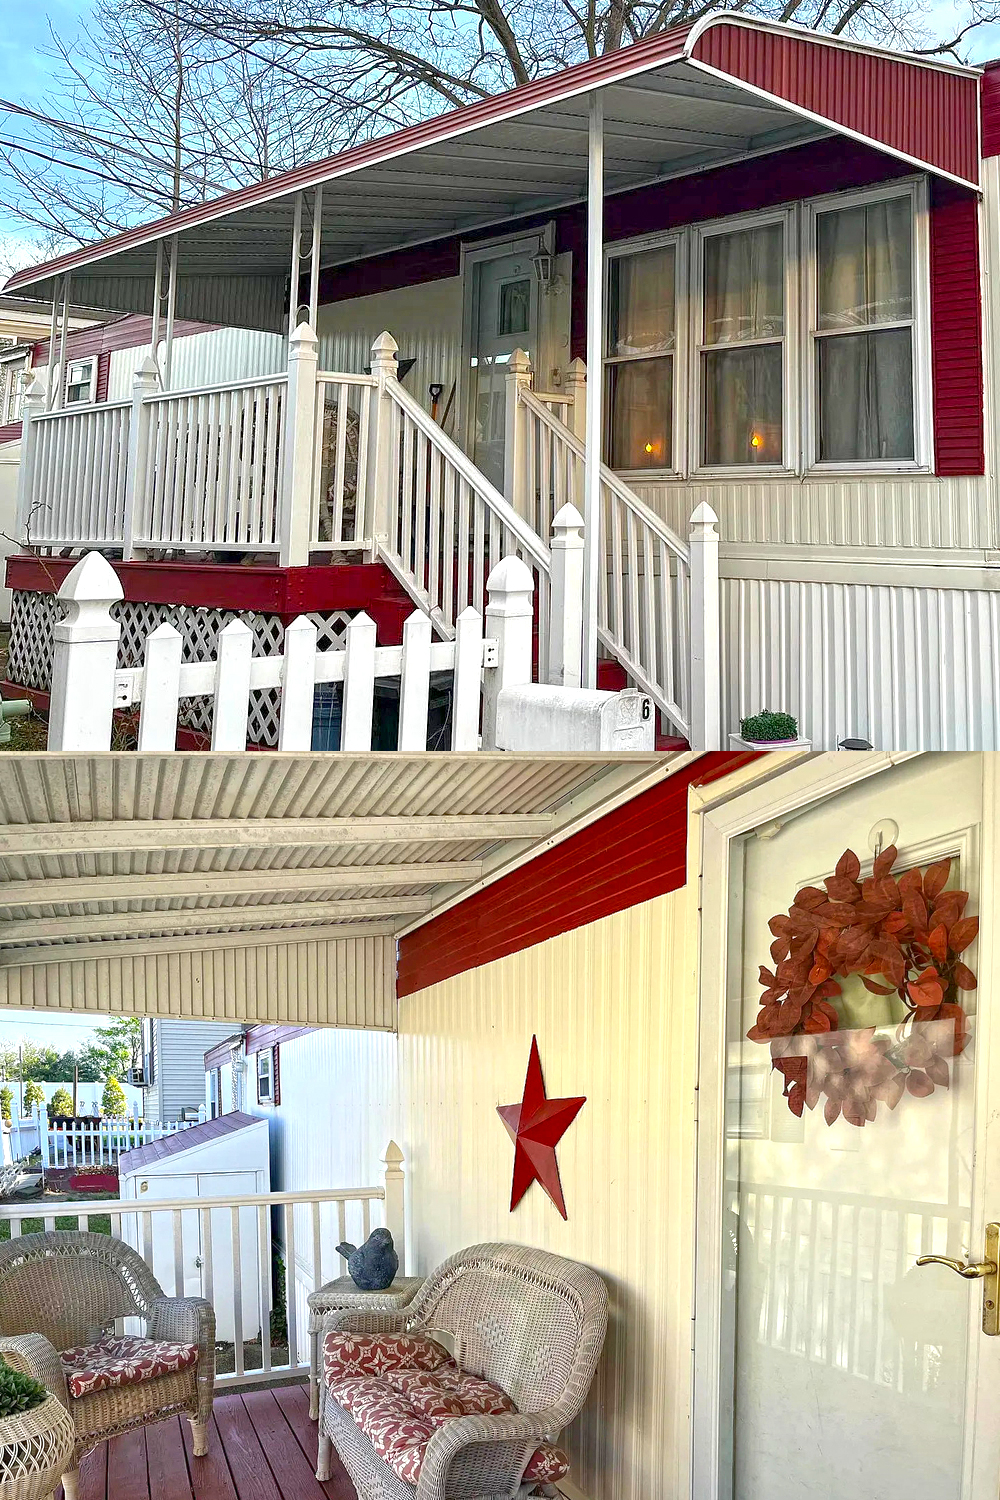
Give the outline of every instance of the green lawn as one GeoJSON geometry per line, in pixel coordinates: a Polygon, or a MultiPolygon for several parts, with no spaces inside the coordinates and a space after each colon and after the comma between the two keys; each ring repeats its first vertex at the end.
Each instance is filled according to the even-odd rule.
{"type": "MultiPolygon", "coordinates": [[[[96,1233],[111,1234],[111,1215],[94,1215],[89,1220],[89,1230],[96,1233]]],[[[20,1233],[25,1234],[42,1232],[45,1227],[43,1217],[22,1219],[20,1233]]],[[[55,1228],[59,1230],[76,1231],[79,1227],[77,1215],[55,1217],[55,1228]]],[[[9,1220],[0,1220],[0,1242],[9,1241],[11,1237],[11,1225],[9,1220]]],[[[9,1208],[10,1204],[3,1207],[9,1208]]]]}

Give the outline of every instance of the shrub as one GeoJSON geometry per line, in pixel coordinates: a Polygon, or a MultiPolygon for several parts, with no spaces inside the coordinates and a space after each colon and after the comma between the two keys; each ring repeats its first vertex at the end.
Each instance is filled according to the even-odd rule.
{"type": "Polygon", "coordinates": [[[0,1090],[0,1115],[5,1123],[10,1123],[12,1118],[13,1108],[13,1092],[10,1087],[5,1085],[0,1090]]]}
{"type": "Polygon", "coordinates": [[[116,1078],[112,1077],[107,1080],[102,1096],[101,1107],[102,1113],[106,1116],[118,1118],[125,1116],[127,1109],[127,1100],[121,1084],[116,1078]]]}
{"type": "Polygon", "coordinates": [[[45,1386],[31,1377],[4,1364],[0,1368],[0,1420],[18,1415],[41,1405],[47,1398],[48,1392],[45,1386]]]}
{"type": "Polygon", "coordinates": [[[60,1088],[52,1096],[48,1102],[47,1109],[50,1122],[59,1117],[72,1117],[74,1110],[72,1095],[64,1088],[60,1088]]]}
{"type": "Polygon", "coordinates": [[[44,1106],[46,1102],[44,1088],[35,1080],[30,1080],[24,1085],[23,1104],[26,1115],[31,1113],[36,1106],[44,1106]]]}
{"type": "Polygon", "coordinates": [[[760,743],[797,739],[798,735],[798,724],[794,717],[784,713],[765,710],[758,714],[741,720],[741,735],[744,739],[760,743]]]}

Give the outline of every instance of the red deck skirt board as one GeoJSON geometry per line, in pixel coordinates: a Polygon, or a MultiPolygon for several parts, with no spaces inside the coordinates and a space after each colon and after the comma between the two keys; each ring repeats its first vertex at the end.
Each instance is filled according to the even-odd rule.
{"type": "Polygon", "coordinates": [[[688,787],[716,780],[756,757],[752,752],[707,753],[682,770],[505,877],[453,907],[401,939],[398,952],[397,995],[401,997],[681,887],[687,876],[688,787]]]}
{"type": "MultiPolygon", "coordinates": [[[[365,609],[378,624],[380,644],[399,644],[403,622],[414,606],[383,563],[289,568],[180,563],[113,562],[127,600],[277,614],[287,623],[301,613],[365,609]]],[[[42,558],[31,556],[12,556],[7,561],[6,584],[15,591],[56,593],[77,559],[42,558]]]]}
{"type": "Polygon", "coordinates": [[[691,58],[809,112],[969,182],[979,181],[978,122],[979,78],[914,65],[905,59],[881,56],[819,39],[777,34],[727,21],[711,25],[693,44],[691,58]]]}

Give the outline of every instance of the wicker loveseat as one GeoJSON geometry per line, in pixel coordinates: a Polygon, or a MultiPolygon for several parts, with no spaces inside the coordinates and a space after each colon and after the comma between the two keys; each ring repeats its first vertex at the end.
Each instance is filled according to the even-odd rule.
{"type": "Polygon", "coordinates": [[[210,1303],[200,1298],[168,1298],[140,1256],[123,1242],[106,1235],[81,1232],[50,1232],[20,1236],[0,1248],[0,1358],[40,1380],[68,1409],[78,1437],[69,1470],[62,1476],[66,1500],[76,1500],[80,1457],[106,1439],[179,1413],[191,1420],[194,1456],[205,1456],[215,1381],[215,1315],[210,1303]],[[128,1318],[143,1320],[145,1338],[115,1337],[114,1322],[128,1318]]]}
{"type": "Polygon", "coordinates": [[[320,1332],[323,1366],[320,1394],[318,1480],[330,1478],[331,1445],[335,1446],[362,1500],[495,1500],[533,1493],[556,1494],[551,1481],[565,1473],[569,1462],[554,1445],[562,1429],[575,1418],[584,1403],[603,1346],[607,1321],[606,1287],[597,1273],[584,1265],[527,1247],[489,1243],[464,1250],[437,1267],[408,1307],[396,1313],[337,1312],[326,1315],[320,1332]]]}

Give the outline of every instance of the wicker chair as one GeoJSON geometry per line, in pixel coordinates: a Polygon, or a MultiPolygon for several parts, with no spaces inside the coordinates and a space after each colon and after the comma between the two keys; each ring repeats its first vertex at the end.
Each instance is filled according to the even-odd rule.
{"type": "MultiPolygon", "coordinates": [[[[464,1415],[444,1420],[429,1439],[415,1486],[399,1478],[321,1380],[317,1479],[329,1479],[332,1444],[349,1472],[361,1500],[500,1500],[530,1493],[535,1487],[521,1478],[538,1443],[552,1442],[583,1406],[601,1353],[607,1327],[607,1294],[603,1280],[588,1266],[531,1248],[505,1244],[484,1244],[463,1250],[434,1270],[409,1306],[396,1313],[334,1312],[322,1320],[321,1343],[331,1331],[380,1334],[421,1333],[433,1338],[450,1335],[461,1371],[491,1381],[510,1397],[518,1410],[498,1416],[464,1415]]],[[[554,1488],[541,1486],[543,1493],[556,1495],[554,1488]]]]}
{"type": "Polygon", "coordinates": [[[0,1247],[0,1355],[6,1363],[39,1379],[68,1409],[78,1435],[70,1466],[62,1479],[66,1500],[76,1500],[80,1457],[108,1438],[180,1413],[191,1420],[194,1456],[205,1456],[215,1381],[215,1315],[210,1303],[200,1298],[168,1298],[139,1254],[117,1238],[86,1232],[48,1232],[21,1236],[0,1247]],[[59,1352],[91,1345],[125,1317],[143,1319],[148,1340],[197,1346],[197,1363],[135,1383],[115,1385],[72,1397],[59,1352]]]}

